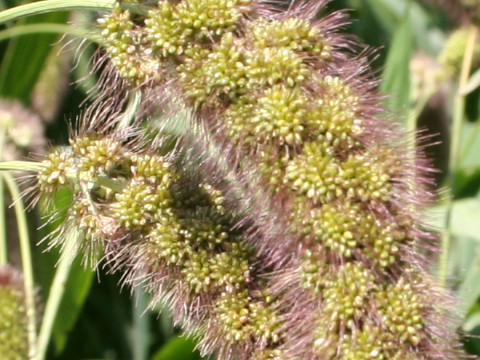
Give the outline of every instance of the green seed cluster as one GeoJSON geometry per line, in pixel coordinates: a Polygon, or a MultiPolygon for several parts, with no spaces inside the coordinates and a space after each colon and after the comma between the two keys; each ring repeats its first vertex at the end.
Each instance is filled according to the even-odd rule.
{"type": "Polygon", "coordinates": [[[347,160],[341,162],[331,154],[331,150],[322,143],[315,142],[313,143],[306,143],[301,154],[287,163],[285,171],[285,183],[294,191],[306,197],[316,204],[327,203],[339,198],[351,198],[366,201],[376,199],[387,202],[390,198],[391,192],[391,175],[396,167],[389,166],[390,162],[378,162],[374,152],[366,152],[349,156],[347,160]]]}
{"type": "Polygon", "coordinates": [[[383,333],[381,329],[374,325],[368,324],[365,325],[363,330],[353,335],[349,335],[344,337],[340,352],[341,352],[341,360],[368,360],[372,359],[379,360],[411,360],[418,359],[418,355],[410,349],[404,350],[399,349],[395,339],[389,334],[383,333]]]}
{"type": "Polygon", "coordinates": [[[231,229],[231,219],[226,215],[221,193],[210,185],[203,184],[196,188],[188,187],[176,187],[175,201],[170,216],[164,216],[146,237],[146,243],[142,245],[139,258],[147,262],[151,273],[165,269],[165,264],[172,267],[172,272],[178,272],[181,276],[177,281],[191,289],[191,293],[200,296],[208,294],[212,299],[210,317],[229,343],[248,342],[254,339],[263,339],[265,344],[274,344],[280,340],[279,329],[281,323],[269,297],[248,289],[255,280],[255,274],[251,272],[253,251],[243,242],[240,232],[231,229]]]}
{"type": "Polygon", "coordinates": [[[319,252],[318,246],[317,248],[307,250],[304,255],[302,261],[300,272],[301,276],[301,285],[302,287],[311,291],[316,295],[321,293],[323,286],[326,274],[326,268],[325,264],[326,260],[321,258],[321,247],[319,252]]]}
{"type": "Polygon", "coordinates": [[[82,237],[85,239],[85,243],[89,243],[93,242],[98,238],[101,231],[98,222],[98,218],[92,208],[88,198],[84,197],[78,197],[71,207],[69,216],[70,220],[75,224],[78,231],[82,233],[82,237]]]}
{"type": "Polygon", "coordinates": [[[171,204],[171,197],[167,187],[159,187],[155,188],[147,184],[132,180],[123,190],[122,192],[116,195],[117,202],[112,205],[114,216],[118,221],[120,225],[129,229],[140,228],[148,226],[155,222],[155,218],[158,212],[162,212],[162,210],[170,208],[171,204]]]}
{"type": "Polygon", "coordinates": [[[310,23],[304,19],[296,18],[288,18],[284,21],[274,20],[270,21],[260,18],[251,27],[252,37],[254,40],[254,46],[258,48],[286,48],[294,51],[310,53],[315,55],[317,59],[329,59],[331,55],[331,47],[324,40],[323,35],[318,28],[313,28],[310,23]]]}
{"type": "Polygon", "coordinates": [[[379,292],[376,296],[382,318],[384,324],[393,335],[397,337],[403,342],[409,342],[414,345],[419,344],[422,339],[423,319],[422,311],[425,305],[418,293],[416,293],[411,283],[407,282],[403,277],[395,284],[391,284],[383,291],[379,292]]]}
{"type": "Polygon", "coordinates": [[[2,358],[14,360],[23,360],[28,358],[27,312],[25,302],[25,297],[23,289],[23,282],[19,274],[11,268],[3,265],[0,269],[0,352],[2,358]]]}
{"type": "Polygon", "coordinates": [[[59,188],[67,185],[71,176],[73,176],[72,171],[72,159],[69,153],[67,152],[55,150],[49,154],[47,159],[42,162],[42,168],[38,173],[37,178],[39,186],[39,190],[43,193],[55,193],[59,188]]]}
{"type": "Polygon", "coordinates": [[[359,202],[330,202],[306,212],[299,211],[296,215],[296,228],[303,236],[312,238],[320,249],[326,248],[336,255],[350,259],[355,257],[359,251],[377,265],[382,267],[386,267],[392,264],[397,260],[400,249],[400,245],[406,241],[407,236],[404,229],[396,222],[386,220],[365,208],[359,202]]]}
{"type": "Polygon", "coordinates": [[[295,89],[291,89],[281,85],[276,85],[265,92],[253,107],[253,100],[251,104],[251,114],[237,118],[235,114],[228,117],[236,122],[232,124],[232,135],[235,137],[245,136],[245,129],[248,133],[247,137],[252,138],[256,137],[257,141],[266,142],[273,142],[281,145],[288,144],[290,145],[301,144],[305,135],[304,117],[306,117],[308,100],[302,93],[295,89]],[[236,136],[233,132],[237,132],[236,136]]]}
{"type": "MultiPolygon", "coordinates": [[[[460,74],[463,60],[468,43],[471,30],[468,26],[464,26],[457,29],[450,34],[443,47],[438,60],[443,69],[442,68],[444,76],[451,77],[460,74]]],[[[474,50],[472,58],[473,62],[472,66],[475,68],[480,64],[480,43],[477,41],[474,46],[474,50]]],[[[479,12],[480,10],[480,4],[479,6],[479,12]]]]}
{"type": "Polygon", "coordinates": [[[181,55],[195,42],[209,42],[227,32],[235,31],[239,20],[247,8],[242,8],[241,5],[250,3],[252,0],[199,0],[183,1],[176,5],[171,2],[163,0],[158,2],[158,8],[149,12],[148,16],[145,21],[147,40],[151,42],[153,48],[159,56],[165,57],[172,55],[181,55]]]}
{"type": "Polygon", "coordinates": [[[96,173],[110,173],[117,164],[124,160],[121,145],[116,141],[112,141],[109,139],[97,139],[94,137],[80,137],[69,142],[75,155],[78,155],[79,162],[75,165],[78,170],[82,172],[95,174],[96,173]]]}
{"type": "Polygon", "coordinates": [[[248,81],[245,75],[242,45],[235,43],[235,38],[231,33],[227,33],[221,39],[220,43],[214,47],[214,51],[209,51],[197,45],[188,52],[184,63],[178,65],[179,79],[187,97],[197,104],[204,103],[211,94],[216,94],[233,98],[247,85],[248,81]]]}
{"type": "Polygon", "coordinates": [[[344,267],[339,269],[337,273],[331,279],[327,279],[324,284],[324,288],[322,293],[324,300],[324,306],[325,312],[330,314],[330,319],[332,322],[344,322],[349,329],[353,326],[353,318],[362,318],[369,293],[374,286],[374,276],[360,263],[349,262],[344,267]]]}
{"type": "Polygon", "coordinates": [[[340,162],[331,155],[327,153],[324,144],[316,143],[306,143],[300,155],[288,162],[285,172],[285,183],[290,189],[299,194],[306,197],[316,203],[322,203],[333,200],[343,195],[343,190],[341,186],[342,180],[342,171],[340,162]]]}
{"type": "Polygon", "coordinates": [[[240,293],[223,293],[218,302],[216,310],[218,314],[218,318],[222,326],[222,330],[229,341],[236,341],[245,340],[253,336],[259,341],[271,343],[277,343],[280,339],[280,322],[275,313],[265,302],[258,302],[248,296],[244,291],[240,293]]]}
{"type": "Polygon", "coordinates": [[[381,333],[378,328],[366,325],[361,332],[357,333],[355,337],[349,335],[344,341],[342,345],[342,360],[367,360],[371,359],[388,360],[392,359],[385,353],[384,349],[385,339],[382,339],[381,333]]]}
{"type": "Polygon", "coordinates": [[[282,350],[276,349],[268,349],[264,350],[260,350],[256,351],[254,355],[254,359],[259,360],[281,360],[286,358],[287,357],[283,354],[282,350]]]}
{"type": "Polygon", "coordinates": [[[112,178],[117,177],[123,168],[128,168],[128,160],[118,142],[109,138],[100,139],[96,136],[82,136],[71,141],[71,147],[61,148],[55,149],[50,152],[46,160],[42,161],[42,168],[39,172],[37,178],[40,190],[41,192],[52,193],[62,187],[77,185],[79,180],[83,180],[82,186],[94,186],[95,181],[98,177],[105,176],[112,178]]]}
{"type": "Polygon", "coordinates": [[[375,282],[375,275],[367,269],[360,263],[348,263],[338,272],[322,283],[323,307],[318,317],[315,341],[319,355],[334,354],[340,359],[418,359],[414,346],[421,342],[424,329],[424,316],[422,312],[426,305],[414,288],[402,278],[395,284],[379,284],[375,282]],[[338,352],[333,351],[326,339],[335,339],[340,329],[351,329],[335,341],[341,345],[338,352]],[[377,308],[381,315],[378,324],[371,323],[368,313],[377,308]],[[358,322],[364,319],[370,320],[360,326],[358,322]]]}
{"type": "Polygon", "coordinates": [[[151,55],[151,51],[144,46],[144,39],[139,33],[135,31],[135,25],[128,10],[123,11],[118,4],[109,16],[101,18],[98,21],[102,28],[102,37],[105,41],[104,48],[113,64],[118,69],[120,76],[135,85],[158,78],[157,74],[160,68],[160,62],[151,55]]]}

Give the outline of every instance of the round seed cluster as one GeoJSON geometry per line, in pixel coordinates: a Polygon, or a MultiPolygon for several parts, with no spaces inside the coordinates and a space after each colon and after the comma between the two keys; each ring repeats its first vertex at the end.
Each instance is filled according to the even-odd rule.
{"type": "Polygon", "coordinates": [[[161,56],[166,57],[170,55],[180,55],[195,42],[211,42],[215,37],[219,37],[226,32],[234,31],[239,20],[242,15],[248,8],[242,8],[241,5],[250,3],[252,0],[193,0],[189,1],[185,1],[175,5],[168,1],[158,1],[158,9],[150,11],[145,21],[147,38],[151,43],[154,50],[161,56]]]}
{"type": "Polygon", "coordinates": [[[392,334],[397,337],[402,341],[407,341],[414,345],[418,345],[422,339],[422,332],[424,325],[422,311],[425,306],[424,302],[421,298],[415,291],[411,283],[406,282],[405,278],[401,278],[396,284],[391,284],[383,291],[379,292],[376,296],[383,322],[392,334]]]}
{"type": "Polygon", "coordinates": [[[332,324],[335,322],[344,322],[346,327],[353,328],[353,319],[358,319],[363,317],[367,302],[371,291],[375,286],[373,274],[360,263],[349,262],[329,279],[324,280],[324,287],[322,292],[324,309],[332,324]]]}
{"type": "Polygon", "coordinates": [[[280,322],[275,313],[263,302],[257,302],[248,297],[246,293],[222,293],[216,309],[220,323],[222,324],[222,328],[229,341],[233,341],[245,340],[254,335],[258,341],[276,343],[280,340],[280,322]]]}
{"type": "Polygon", "coordinates": [[[386,267],[394,263],[398,259],[400,248],[406,241],[407,235],[403,227],[395,221],[385,219],[380,215],[373,212],[360,203],[349,201],[338,201],[325,204],[318,208],[313,208],[308,211],[302,210],[302,206],[293,216],[294,228],[305,237],[309,237],[319,249],[327,249],[336,256],[350,259],[354,258],[361,259],[364,255],[375,264],[381,267],[386,267]]]}
{"type": "MultiPolygon", "coordinates": [[[[470,31],[471,30],[468,26],[463,26],[452,32],[445,43],[441,52],[438,60],[443,69],[443,75],[449,77],[460,74],[462,63],[468,43],[470,31]]],[[[472,58],[473,62],[472,67],[475,68],[480,64],[480,43],[477,41],[474,46],[474,50],[472,58]]]]}
{"type": "Polygon", "coordinates": [[[144,46],[144,41],[142,36],[135,32],[135,24],[130,18],[130,12],[127,10],[123,11],[118,4],[109,16],[101,18],[98,21],[102,28],[102,37],[104,40],[104,48],[109,57],[121,76],[129,82],[136,85],[159,78],[157,74],[160,67],[160,62],[152,56],[149,48],[144,46]]]}
{"type": "MultiPolygon", "coordinates": [[[[388,350],[390,343],[387,338],[385,338],[379,328],[371,325],[366,325],[363,330],[355,334],[355,336],[351,335],[345,337],[341,350],[342,355],[341,360],[366,360],[373,359],[386,360],[393,359],[393,353],[388,350]]],[[[404,358],[408,360],[408,357],[404,358]]]]}

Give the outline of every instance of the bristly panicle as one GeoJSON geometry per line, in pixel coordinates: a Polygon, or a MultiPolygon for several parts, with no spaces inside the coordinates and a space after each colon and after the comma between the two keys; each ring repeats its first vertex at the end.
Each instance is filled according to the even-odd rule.
{"type": "Polygon", "coordinates": [[[269,269],[259,265],[264,262],[245,239],[242,228],[233,228],[237,221],[226,209],[222,192],[209,184],[197,182],[180,168],[175,151],[162,155],[147,148],[141,148],[136,140],[122,140],[114,135],[79,133],[71,138],[69,147],[52,150],[37,178],[39,191],[44,194],[52,194],[62,188],[69,188],[73,194],[73,203],[65,221],[51,245],[61,244],[67,233],[75,229],[79,235],[77,249],[83,253],[87,262],[97,265],[102,254],[113,270],[123,271],[124,282],[134,285],[143,284],[153,294],[155,303],[162,302],[172,307],[175,320],[194,335],[203,334],[202,344],[206,353],[215,350],[227,357],[233,348],[246,359],[255,351],[271,351],[279,349],[284,340],[280,332],[283,310],[278,307],[278,300],[268,292],[269,269]]]}
{"type": "MultiPolygon", "coordinates": [[[[123,96],[130,91],[140,92],[142,114],[150,110],[147,125],[159,129],[158,119],[186,109],[193,118],[173,152],[165,154],[160,146],[145,144],[139,131],[132,131],[126,142],[114,130],[119,118],[97,124],[103,131],[97,138],[84,133],[72,138],[71,149],[52,152],[38,178],[40,191],[50,193],[63,186],[72,188],[77,200],[70,221],[85,234],[84,244],[100,243],[115,269],[125,272],[124,281],[132,285],[143,284],[153,296],[153,303],[164,302],[172,308],[175,319],[188,332],[199,336],[203,354],[215,353],[219,359],[313,359],[406,359],[411,360],[456,359],[460,356],[454,324],[449,317],[450,295],[437,287],[426,271],[435,236],[425,231],[420,213],[430,199],[427,162],[407,146],[404,132],[387,120],[364,54],[355,54],[356,41],[337,32],[347,21],[341,12],[317,20],[317,14],[325,11],[328,1],[295,1],[287,9],[263,0],[161,0],[156,4],[137,2],[148,10],[134,14],[118,5],[111,14],[99,20],[110,64],[103,76],[110,84],[108,96],[123,96]]],[[[92,120],[87,128],[94,130],[97,122],[92,120]]]]}

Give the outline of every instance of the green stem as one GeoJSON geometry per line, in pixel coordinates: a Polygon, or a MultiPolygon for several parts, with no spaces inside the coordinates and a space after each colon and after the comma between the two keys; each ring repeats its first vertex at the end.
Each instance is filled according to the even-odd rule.
{"type": "Polygon", "coordinates": [[[31,171],[36,172],[40,171],[43,167],[42,163],[38,162],[24,161],[0,161],[0,171],[31,171]]]}
{"type": "Polygon", "coordinates": [[[135,287],[134,292],[136,301],[132,302],[132,315],[133,319],[132,334],[132,346],[133,360],[148,360],[148,350],[150,341],[149,337],[150,331],[149,327],[150,319],[150,313],[146,310],[148,306],[148,297],[144,290],[140,287],[135,287]]]}
{"type": "MultiPolygon", "coordinates": [[[[4,178],[0,177],[0,265],[8,263],[8,250],[6,234],[6,218],[5,205],[6,205],[4,196],[5,192],[3,179],[4,178]]],[[[6,128],[4,125],[3,129],[0,129],[0,161],[3,157],[3,151],[6,138],[6,128]]]]}
{"type": "Polygon", "coordinates": [[[459,149],[462,125],[464,121],[464,115],[466,97],[463,93],[463,89],[467,84],[472,65],[474,49],[478,31],[476,27],[472,26],[470,32],[467,46],[465,51],[459,83],[454,102],[454,108],[449,156],[448,177],[448,182],[449,186],[446,206],[447,210],[445,228],[442,237],[442,253],[440,258],[439,279],[441,285],[445,287],[448,273],[448,258],[451,239],[451,225],[453,213],[453,193],[456,183],[456,173],[458,168],[459,156],[459,149]]]}
{"type": "Polygon", "coordinates": [[[129,127],[132,123],[135,118],[135,116],[140,105],[142,96],[140,91],[134,91],[130,96],[129,101],[127,105],[127,107],[123,115],[118,124],[118,128],[119,130],[123,130],[129,127]]]}
{"type": "Polygon", "coordinates": [[[109,178],[105,176],[100,176],[96,178],[95,183],[96,184],[103,187],[110,189],[116,192],[121,192],[125,188],[125,184],[109,178]]]}
{"type": "Polygon", "coordinates": [[[70,25],[62,24],[48,23],[38,24],[30,24],[20,25],[0,31],[0,41],[6,40],[15,37],[33,34],[44,33],[64,34],[73,37],[84,38],[88,38],[91,42],[99,43],[102,39],[98,36],[92,35],[90,30],[83,28],[75,28],[70,25]]]}
{"type": "Polygon", "coordinates": [[[67,0],[69,1],[61,0],[46,0],[30,3],[29,3],[5,10],[0,12],[0,24],[15,20],[23,17],[58,11],[81,10],[81,9],[88,10],[111,10],[114,6],[116,2],[113,0],[67,0]]]}
{"type": "Polygon", "coordinates": [[[75,231],[71,231],[66,237],[64,246],[62,250],[60,260],[51,286],[49,292],[41,327],[39,334],[38,341],[37,355],[35,360],[43,360],[45,359],[48,346],[59,307],[65,291],[65,286],[75,254],[75,246],[77,238],[77,234],[75,231]]]}
{"type": "Polygon", "coordinates": [[[0,175],[0,265],[7,264],[8,260],[8,250],[6,234],[6,220],[5,207],[4,190],[5,192],[3,179],[0,175]]]}
{"type": "Polygon", "coordinates": [[[477,118],[476,122],[475,120],[475,128],[472,130],[468,139],[465,143],[462,154],[459,155],[459,159],[457,165],[460,169],[462,165],[466,158],[469,154],[471,150],[473,145],[478,137],[480,133],[480,118],[477,118]]]}
{"type": "Polygon", "coordinates": [[[8,173],[2,173],[3,177],[12,197],[18,229],[18,233],[20,245],[24,280],[28,325],[29,359],[35,359],[36,353],[36,321],[35,298],[35,290],[30,242],[29,233],[26,216],[26,212],[21,197],[20,191],[13,177],[8,173]]]}

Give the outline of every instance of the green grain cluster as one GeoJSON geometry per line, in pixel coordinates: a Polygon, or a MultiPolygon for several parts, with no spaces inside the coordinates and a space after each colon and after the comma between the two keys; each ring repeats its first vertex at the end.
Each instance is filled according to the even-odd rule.
{"type": "Polygon", "coordinates": [[[7,264],[0,267],[0,353],[2,358],[12,360],[23,360],[28,358],[28,353],[29,349],[28,342],[27,326],[28,320],[25,299],[23,280],[20,274],[7,264]]]}

